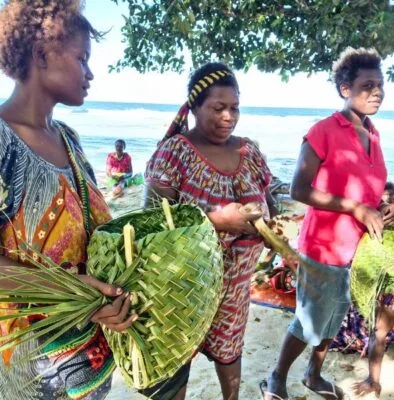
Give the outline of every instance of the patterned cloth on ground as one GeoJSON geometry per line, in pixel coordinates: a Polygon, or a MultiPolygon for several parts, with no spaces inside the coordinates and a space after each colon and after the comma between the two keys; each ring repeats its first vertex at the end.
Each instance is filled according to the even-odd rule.
{"type": "MultiPolygon", "coordinates": [[[[343,321],[339,332],[336,337],[335,337],[331,346],[331,350],[349,354],[358,352],[363,356],[367,356],[368,352],[369,338],[369,329],[363,317],[358,312],[355,306],[353,304],[349,310],[343,321]]],[[[394,343],[394,328],[390,331],[386,338],[386,350],[391,343],[394,343]]],[[[391,300],[391,306],[394,307],[393,295],[387,296],[387,300],[391,300]]]]}

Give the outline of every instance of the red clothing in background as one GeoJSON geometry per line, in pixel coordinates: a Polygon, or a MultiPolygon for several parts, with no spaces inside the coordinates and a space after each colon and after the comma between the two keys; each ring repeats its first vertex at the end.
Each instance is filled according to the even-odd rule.
{"type": "Polygon", "coordinates": [[[116,173],[131,173],[132,171],[132,161],[131,156],[127,153],[123,153],[123,157],[119,160],[117,157],[117,152],[112,152],[114,153],[110,153],[107,157],[106,168],[108,176],[109,175],[116,173]]]}

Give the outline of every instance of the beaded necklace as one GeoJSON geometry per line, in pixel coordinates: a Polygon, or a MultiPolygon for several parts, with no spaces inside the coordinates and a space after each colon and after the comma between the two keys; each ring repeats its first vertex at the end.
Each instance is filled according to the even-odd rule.
{"type": "Polygon", "coordinates": [[[72,169],[76,180],[78,192],[80,198],[82,203],[82,208],[84,220],[84,224],[88,237],[90,237],[92,230],[91,220],[90,215],[90,211],[89,192],[87,182],[82,173],[79,167],[65,131],[64,127],[55,121],[55,123],[60,132],[66,147],[72,169]]]}

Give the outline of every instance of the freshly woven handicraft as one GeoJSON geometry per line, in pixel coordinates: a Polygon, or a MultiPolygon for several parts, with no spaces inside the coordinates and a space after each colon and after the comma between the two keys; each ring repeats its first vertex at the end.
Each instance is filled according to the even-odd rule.
{"type": "Polygon", "coordinates": [[[171,209],[174,228],[169,230],[163,210],[157,209],[138,211],[116,219],[100,227],[93,233],[88,249],[88,273],[95,276],[99,279],[120,286],[123,290],[136,294],[133,306],[140,317],[126,333],[118,333],[104,328],[104,333],[114,354],[116,363],[129,383],[140,390],[170,377],[192,357],[206,335],[218,308],[223,279],[222,260],[220,248],[214,228],[205,215],[196,207],[189,205],[175,205],[171,209]],[[126,268],[123,228],[128,222],[134,228],[135,234],[132,251],[132,264],[126,268]]]}
{"type": "MultiPolygon", "coordinates": [[[[173,376],[180,367],[189,361],[202,343],[217,311],[221,297],[223,277],[223,270],[221,249],[214,227],[204,213],[197,206],[180,204],[169,207],[165,201],[163,207],[132,212],[97,228],[93,234],[88,249],[88,273],[103,281],[119,286],[126,292],[133,294],[132,308],[140,317],[124,333],[118,333],[104,328],[104,333],[113,352],[115,361],[129,384],[139,389],[147,388],[173,376]]],[[[41,254],[45,264],[32,260],[38,269],[19,267],[8,267],[9,273],[0,273],[0,279],[14,280],[20,286],[14,289],[0,289],[0,300],[6,304],[15,302],[33,306],[14,311],[0,317],[0,320],[25,317],[41,312],[46,318],[28,327],[1,338],[0,351],[9,349],[21,342],[36,337],[49,337],[37,351],[49,345],[52,339],[74,327],[83,327],[95,311],[103,305],[113,301],[61,268],[41,254]],[[31,284],[28,279],[35,275],[42,281],[56,283],[56,289],[44,284],[31,284]]]]}
{"type": "Polygon", "coordinates": [[[93,233],[88,249],[88,273],[137,295],[132,308],[141,316],[126,333],[118,333],[104,328],[104,333],[115,357],[115,361],[130,384],[139,389],[148,387],[162,380],[170,377],[191,358],[203,340],[213,320],[219,304],[222,285],[222,260],[220,248],[214,228],[207,218],[197,207],[189,205],[176,205],[171,208],[174,229],[168,229],[165,215],[161,209],[144,210],[123,216],[100,227],[93,233]],[[126,268],[123,229],[127,223],[131,224],[135,232],[132,248],[132,264],[126,268]]]}
{"type": "Polygon", "coordinates": [[[352,263],[351,276],[351,292],[353,300],[361,314],[369,321],[370,327],[374,327],[376,304],[378,297],[382,294],[394,292],[394,229],[385,229],[383,232],[383,242],[381,243],[376,239],[371,239],[369,234],[365,233],[359,243],[352,263]]]}

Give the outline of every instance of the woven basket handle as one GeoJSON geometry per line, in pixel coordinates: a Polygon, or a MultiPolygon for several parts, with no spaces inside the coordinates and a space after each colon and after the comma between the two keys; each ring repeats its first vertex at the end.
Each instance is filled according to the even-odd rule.
{"type": "Polygon", "coordinates": [[[125,254],[126,266],[128,267],[132,264],[133,260],[133,255],[134,251],[133,251],[135,239],[135,230],[133,226],[129,223],[128,223],[123,227],[124,243],[125,254]]]}

